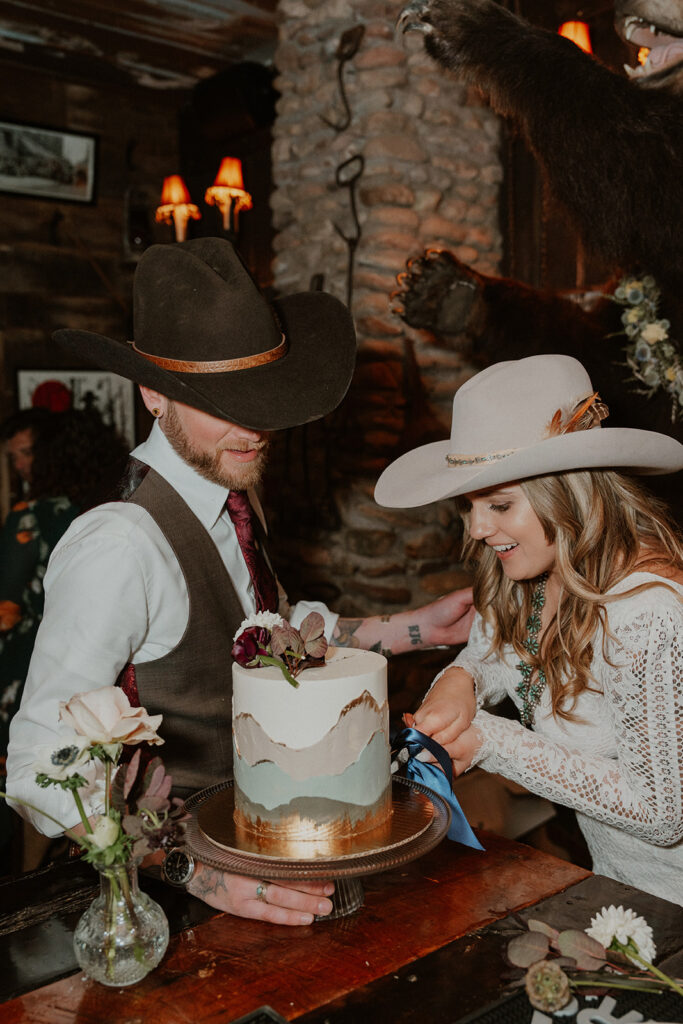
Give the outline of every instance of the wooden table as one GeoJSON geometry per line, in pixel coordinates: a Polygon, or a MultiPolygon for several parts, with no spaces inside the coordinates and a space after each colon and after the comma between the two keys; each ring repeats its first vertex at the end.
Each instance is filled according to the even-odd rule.
{"type": "MultiPolygon", "coordinates": [[[[198,901],[143,880],[143,887],[166,905],[172,927],[181,925],[160,967],[135,987],[112,991],[78,973],[25,993],[0,1004],[1,1024],[108,1024],[112,1022],[131,1024],[226,1024],[264,1005],[270,1005],[288,1021],[312,1022],[424,1022],[448,1024],[493,1001],[507,984],[502,953],[506,942],[497,923],[513,912],[552,898],[533,911],[562,926],[571,917],[591,917],[605,895],[650,916],[660,948],[671,953],[683,947],[683,909],[658,900],[658,923],[652,922],[653,899],[523,845],[484,833],[485,854],[445,841],[419,861],[364,880],[365,906],[353,916],[293,929],[219,915],[201,921],[209,912],[198,901]],[[188,924],[188,912],[194,908],[198,916],[188,924]]],[[[9,947],[0,946],[0,963],[18,954],[9,947]]],[[[40,955],[25,947],[24,956],[40,955]]]]}

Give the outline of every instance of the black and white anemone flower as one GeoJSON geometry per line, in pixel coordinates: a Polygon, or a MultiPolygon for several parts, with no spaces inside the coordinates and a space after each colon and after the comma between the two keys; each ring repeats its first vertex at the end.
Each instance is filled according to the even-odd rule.
{"type": "Polygon", "coordinates": [[[76,740],[70,741],[66,740],[64,745],[56,749],[45,747],[40,749],[34,765],[36,774],[42,774],[56,781],[63,781],[75,774],[90,760],[89,744],[84,745],[76,740]]]}

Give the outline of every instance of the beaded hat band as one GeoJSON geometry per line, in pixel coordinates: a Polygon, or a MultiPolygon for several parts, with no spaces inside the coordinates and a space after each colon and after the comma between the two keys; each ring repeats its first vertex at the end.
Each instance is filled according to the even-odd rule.
{"type": "MultiPolygon", "coordinates": [[[[607,418],[609,414],[608,406],[600,400],[599,392],[594,392],[589,396],[576,403],[567,417],[566,421],[563,421],[562,409],[557,409],[545,431],[545,437],[559,436],[581,430],[593,429],[600,426],[602,420],[607,418]]],[[[506,450],[477,455],[464,454],[458,453],[445,455],[448,466],[470,466],[499,461],[512,455],[520,449],[511,448],[506,450]]]]}
{"type": "Polygon", "coordinates": [[[447,454],[446,459],[449,466],[465,466],[478,465],[483,463],[496,462],[513,454],[517,449],[512,449],[502,452],[497,452],[481,455],[447,454]]]}

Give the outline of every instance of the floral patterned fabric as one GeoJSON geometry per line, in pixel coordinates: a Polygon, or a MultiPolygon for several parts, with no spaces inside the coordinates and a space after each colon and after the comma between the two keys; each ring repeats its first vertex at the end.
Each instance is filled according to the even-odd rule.
{"type": "MultiPolygon", "coordinates": [[[[0,788],[5,789],[5,767],[10,721],[20,702],[38,626],[42,617],[44,603],[43,580],[51,552],[79,511],[65,496],[18,503],[14,506],[0,532],[0,788]]],[[[10,841],[10,817],[5,800],[0,802],[0,850],[10,841]]]]}

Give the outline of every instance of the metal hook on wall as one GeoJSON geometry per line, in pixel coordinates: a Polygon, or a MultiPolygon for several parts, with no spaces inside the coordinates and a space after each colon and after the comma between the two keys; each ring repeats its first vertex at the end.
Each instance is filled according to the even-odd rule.
{"type": "Polygon", "coordinates": [[[364,157],[359,154],[349,158],[337,167],[335,176],[337,187],[342,188],[348,188],[350,208],[355,228],[355,234],[350,236],[345,234],[338,224],[333,225],[338,234],[348,246],[347,292],[347,307],[351,309],[351,304],[353,285],[353,275],[355,252],[361,238],[361,228],[357,212],[355,187],[364,170],[364,157]]]}
{"type": "Polygon", "coordinates": [[[320,115],[324,123],[338,133],[347,129],[351,121],[351,112],[344,85],[343,70],[345,63],[354,57],[358,50],[366,28],[362,25],[357,25],[345,31],[341,37],[335,55],[338,62],[337,69],[337,75],[340,95],[345,111],[344,119],[336,123],[320,115]]]}

